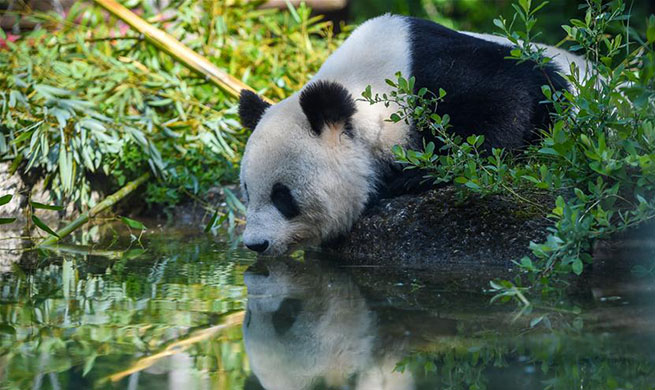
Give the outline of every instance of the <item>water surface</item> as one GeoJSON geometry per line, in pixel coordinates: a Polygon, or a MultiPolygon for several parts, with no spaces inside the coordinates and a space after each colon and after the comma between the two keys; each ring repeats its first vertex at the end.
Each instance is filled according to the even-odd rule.
{"type": "Polygon", "coordinates": [[[118,235],[79,247],[70,246],[59,252],[27,253],[0,274],[0,389],[263,389],[408,389],[655,389],[655,283],[651,267],[655,264],[655,242],[639,237],[602,251],[596,263],[562,300],[519,316],[515,305],[491,305],[484,291],[490,275],[507,274],[507,269],[476,268],[475,264],[445,265],[437,272],[362,266],[347,260],[310,252],[287,258],[258,260],[251,253],[201,233],[159,229],[142,237],[142,246],[118,235]]]}

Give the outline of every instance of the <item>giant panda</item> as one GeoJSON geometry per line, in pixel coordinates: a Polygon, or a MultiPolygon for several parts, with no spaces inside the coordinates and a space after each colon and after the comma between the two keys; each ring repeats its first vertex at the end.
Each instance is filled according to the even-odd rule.
{"type": "Polygon", "coordinates": [[[533,63],[507,59],[513,47],[508,40],[496,36],[454,31],[427,20],[387,14],[365,22],[328,58],[315,75],[300,91],[274,105],[270,105],[253,92],[243,90],[238,107],[242,124],[253,131],[247,142],[241,165],[240,180],[247,204],[246,223],[243,240],[248,248],[266,255],[282,254],[299,244],[325,242],[348,231],[364,210],[368,202],[382,192],[393,188],[394,194],[413,189],[402,184],[406,174],[394,164],[391,150],[394,145],[418,147],[426,134],[403,122],[394,123],[387,120],[397,107],[370,103],[357,99],[368,85],[376,93],[389,93],[392,88],[385,82],[399,72],[406,77],[414,76],[416,89],[425,87],[433,91],[443,88],[448,94],[438,108],[438,114],[450,114],[452,131],[463,136],[473,134],[484,135],[486,147],[518,148],[536,140],[536,129],[548,128],[550,106],[541,103],[543,96],[541,86],[549,84],[558,90],[568,88],[564,77],[573,67],[584,71],[586,65],[583,59],[560,49],[544,46],[546,55],[554,59],[542,70],[533,63]]]}

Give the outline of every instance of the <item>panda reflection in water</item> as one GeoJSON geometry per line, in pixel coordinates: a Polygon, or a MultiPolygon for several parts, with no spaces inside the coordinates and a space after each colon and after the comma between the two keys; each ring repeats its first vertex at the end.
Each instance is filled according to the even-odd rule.
{"type": "Polygon", "coordinates": [[[395,367],[408,352],[423,348],[426,341],[456,335],[457,321],[437,316],[436,312],[412,310],[408,307],[393,307],[388,301],[365,296],[349,272],[332,265],[330,261],[318,261],[309,258],[302,262],[282,258],[260,260],[245,272],[244,281],[248,289],[247,310],[243,325],[243,339],[252,372],[244,389],[289,390],[344,389],[359,390],[414,390],[418,388],[412,370],[399,371],[395,367]]]}
{"type": "Polygon", "coordinates": [[[370,85],[375,93],[389,93],[392,88],[384,82],[399,71],[405,77],[415,76],[415,87],[435,91],[442,87],[448,93],[438,108],[438,114],[450,114],[452,131],[463,136],[472,134],[485,135],[485,147],[517,148],[538,140],[536,129],[548,128],[550,106],[542,103],[541,85],[552,85],[556,90],[569,87],[562,74],[570,71],[572,62],[583,72],[586,67],[584,60],[561,49],[543,46],[553,61],[543,70],[536,68],[534,63],[506,59],[512,49],[511,42],[497,36],[453,31],[430,21],[386,14],[370,20],[360,26],[326,61],[312,80],[297,93],[271,107],[253,92],[244,91],[240,97],[239,112],[243,125],[254,130],[247,143],[241,166],[241,184],[247,203],[247,222],[243,240],[248,248],[267,255],[283,254],[298,244],[321,243],[347,232],[371,200],[380,195],[395,195],[414,190],[411,183],[421,181],[395,166],[391,150],[394,145],[420,147],[423,136],[430,137],[404,122],[392,123],[387,120],[397,107],[354,100],[370,85]]]}

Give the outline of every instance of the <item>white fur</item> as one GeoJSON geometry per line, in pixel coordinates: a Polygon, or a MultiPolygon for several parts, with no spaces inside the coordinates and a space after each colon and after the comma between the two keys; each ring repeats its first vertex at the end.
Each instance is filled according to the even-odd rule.
{"type": "MultiPolygon", "coordinates": [[[[349,228],[360,215],[375,183],[374,161],[384,157],[391,158],[389,151],[391,146],[404,143],[410,127],[403,123],[393,123],[385,121],[396,108],[356,101],[357,112],[351,121],[358,135],[354,141],[340,134],[335,135],[327,128],[320,137],[312,136],[308,121],[300,109],[299,100],[300,92],[267,109],[248,141],[242,163],[241,182],[247,185],[249,194],[246,229],[244,233],[244,242],[257,244],[266,240],[271,244],[266,254],[281,254],[298,242],[317,242],[336,236],[349,228]],[[290,221],[285,220],[270,202],[270,191],[275,182],[282,182],[290,188],[302,211],[300,216],[290,221]]],[[[311,82],[323,80],[340,82],[357,99],[368,84],[378,93],[391,91],[384,79],[393,78],[396,72],[409,73],[408,27],[402,18],[385,15],[368,21],[355,30],[347,40],[325,62],[311,82]]]]}
{"type": "MultiPolygon", "coordinates": [[[[356,29],[351,35],[325,62],[312,80],[326,80],[337,81],[347,88],[356,100],[369,84],[374,92],[381,94],[389,92],[393,89],[384,81],[388,79],[394,79],[397,72],[406,75],[410,74],[411,61],[409,27],[406,20],[401,17],[387,14],[369,20],[356,29]]],[[[353,125],[367,140],[370,146],[382,156],[387,156],[392,146],[404,143],[408,134],[409,126],[403,123],[392,123],[386,121],[396,109],[393,105],[386,109],[383,105],[371,105],[366,102],[358,101],[353,125]]]]}
{"type": "Polygon", "coordinates": [[[244,277],[248,289],[247,318],[243,326],[244,343],[252,371],[265,389],[272,390],[310,390],[319,382],[331,388],[346,388],[352,376],[357,378],[352,390],[409,390],[415,388],[412,373],[393,371],[402,354],[400,349],[402,342],[392,345],[379,343],[376,316],[369,308],[359,289],[347,275],[323,270],[292,269],[285,261],[273,261],[268,266],[268,276],[246,273],[244,277]],[[273,315],[286,298],[297,300],[301,306],[290,328],[284,334],[279,334],[274,327],[273,315]]]}

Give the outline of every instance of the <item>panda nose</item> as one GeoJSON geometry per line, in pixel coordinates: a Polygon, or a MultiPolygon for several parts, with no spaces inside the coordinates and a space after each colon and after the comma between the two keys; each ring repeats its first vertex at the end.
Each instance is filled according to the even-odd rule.
{"type": "Polygon", "coordinates": [[[257,252],[260,253],[264,252],[268,247],[269,245],[269,241],[267,240],[262,241],[264,242],[253,244],[247,243],[245,244],[248,249],[249,247],[249,249],[257,252]]]}

